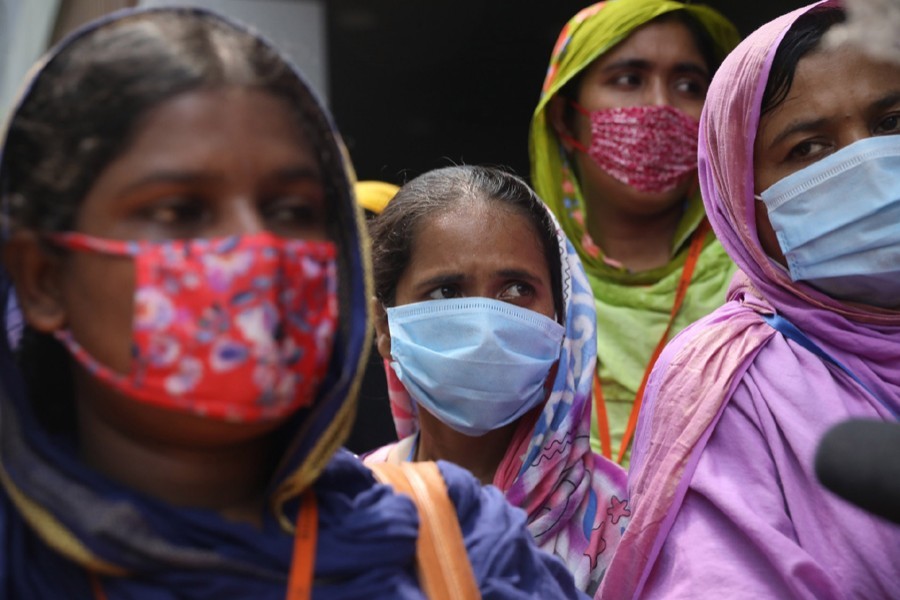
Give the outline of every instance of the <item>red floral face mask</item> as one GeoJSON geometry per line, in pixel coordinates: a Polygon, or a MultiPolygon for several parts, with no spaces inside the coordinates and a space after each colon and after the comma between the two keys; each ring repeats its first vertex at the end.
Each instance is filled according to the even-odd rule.
{"type": "Polygon", "coordinates": [[[153,405],[218,420],[254,422],[279,418],[312,403],[328,368],[337,318],[335,244],[328,242],[283,239],[268,233],[217,239],[196,239],[159,242],[106,240],[75,233],[54,234],[52,241],[70,249],[133,257],[136,283],[133,324],[133,355],[129,373],[116,373],[90,356],[68,330],[56,331],[56,336],[91,374],[133,399],[153,405]]]}
{"type": "Polygon", "coordinates": [[[602,169],[616,179],[642,192],[651,193],[664,193],[675,188],[697,169],[697,152],[699,121],[671,106],[640,106],[602,110],[590,112],[573,102],[576,109],[590,119],[592,136],[591,145],[587,148],[577,140],[567,135],[561,136],[576,148],[589,156],[602,169]]]}

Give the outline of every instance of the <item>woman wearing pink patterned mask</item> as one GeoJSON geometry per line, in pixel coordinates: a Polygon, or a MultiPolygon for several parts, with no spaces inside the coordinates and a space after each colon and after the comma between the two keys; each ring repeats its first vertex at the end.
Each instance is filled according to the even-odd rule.
{"type": "Polygon", "coordinates": [[[735,267],[708,229],[697,186],[696,171],[697,126],[709,82],[718,64],[739,39],[732,24],[711,8],[668,0],[613,0],[588,6],[569,21],[556,44],[530,132],[531,178],[536,191],[550,205],[579,254],[589,277],[598,309],[598,357],[594,391],[597,417],[590,437],[594,450],[625,464],[644,379],[660,349],[675,333],[720,305],[735,267]]]}

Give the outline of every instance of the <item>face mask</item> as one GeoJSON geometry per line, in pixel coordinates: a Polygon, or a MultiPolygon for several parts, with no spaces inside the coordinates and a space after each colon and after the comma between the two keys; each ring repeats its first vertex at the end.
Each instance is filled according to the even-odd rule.
{"type": "Polygon", "coordinates": [[[267,233],[218,239],[198,239],[158,242],[105,240],[74,233],[51,236],[54,243],[73,249],[134,258],[136,284],[133,324],[133,354],[129,373],[118,373],[94,360],[67,329],[55,335],[93,376],[133,399],[161,407],[213,419],[250,422],[276,419],[311,403],[326,372],[331,353],[337,313],[334,243],[283,239],[267,233]]]}
{"type": "Polygon", "coordinates": [[[545,399],[545,383],[551,368],[559,357],[564,328],[554,321],[533,311],[504,302],[485,298],[464,298],[421,302],[387,309],[391,340],[392,368],[413,399],[446,425],[465,435],[478,436],[513,422],[545,399]]]}
{"type": "Polygon", "coordinates": [[[866,137],[782,179],[756,197],[766,204],[769,218],[787,262],[792,281],[803,280],[834,298],[891,308],[900,306],[900,135],[866,137]]]}
{"type": "Polygon", "coordinates": [[[640,106],[602,110],[590,112],[573,102],[576,109],[590,119],[592,136],[591,145],[587,148],[577,140],[567,135],[560,136],[577,149],[585,153],[604,171],[619,181],[645,193],[665,193],[675,188],[697,170],[697,150],[699,121],[673,107],[665,106],[640,106]]]}

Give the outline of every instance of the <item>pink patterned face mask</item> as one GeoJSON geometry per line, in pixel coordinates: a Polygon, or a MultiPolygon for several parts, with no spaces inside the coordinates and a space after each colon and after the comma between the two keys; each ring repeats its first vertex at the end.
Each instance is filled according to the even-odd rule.
{"type": "Polygon", "coordinates": [[[335,244],[327,242],[282,239],[269,233],[214,239],[196,239],[159,242],[106,240],[75,233],[53,234],[54,243],[75,250],[133,257],[136,283],[133,324],[133,353],[129,373],[119,373],[93,359],[68,330],[56,331],[56,336],[90,373],[127,396],[153,405],[218,420],[252,422],[276,419],[312,403],[326,372],[331,353],[337,317],[335,244]]]}
{"type": "Polygon", "coordinates": [[[602,110],[590,112],[573,102],[576,109],[591,120],[592,141],[589,148],[569,136],[562,136],[577,149],[588,155],[603,170],[616,179],[642,192],[651,193],[664,193],[675,188],[697,169],[697,150],[699,121],[677,109],[667,106],[640,106],[602,110]]]}

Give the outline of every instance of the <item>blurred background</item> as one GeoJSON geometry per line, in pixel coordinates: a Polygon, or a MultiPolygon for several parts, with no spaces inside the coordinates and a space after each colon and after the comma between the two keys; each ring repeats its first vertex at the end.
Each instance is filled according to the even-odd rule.
{"type": "MultiPolygon", "coordinates": [[[[0,116],[5,120],[26,71],[47,47],[81,24],[113,10],[133,6],[188,4],[210,7],[252,25],[270,37],[297,62],[333,112],[361,179],[379,179],[399,184],[429,169],[456,163],[503,165],[527,176],[527,132],[553,44],[565,21],[590,2],[567,0],[201,0],[178,2],[161,0],[0,0],[0,116]]],[[[707,2],[730,18],[744,35],[776,16],[809,3],[796,0],[715,0],[707,2]]]]}

